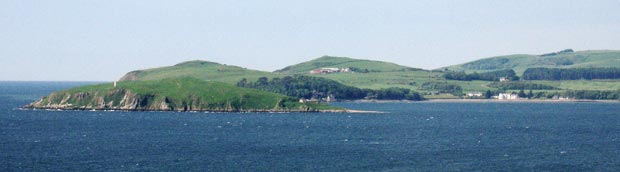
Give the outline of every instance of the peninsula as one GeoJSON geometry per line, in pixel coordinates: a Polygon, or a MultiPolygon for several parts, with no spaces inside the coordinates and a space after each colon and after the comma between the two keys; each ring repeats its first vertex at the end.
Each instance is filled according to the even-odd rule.
{"type": "Polygon", "coordinates": [[[224,83],[213,81],[207,81],[194,78],[185,77],[183,78],[170,78],[154,81],[126,81],[115,84],[111,83],[79,87],[52,93],[31,104],[24,106],[24,108],[73,110],[113,110],[136,111],[199,111],[222,112],[319,112],[323,111],[330,112],[345,112],[345,108],[340,108],[320,103],[299,103],[297,98],[257,90],[238,87],[224,83]]]}

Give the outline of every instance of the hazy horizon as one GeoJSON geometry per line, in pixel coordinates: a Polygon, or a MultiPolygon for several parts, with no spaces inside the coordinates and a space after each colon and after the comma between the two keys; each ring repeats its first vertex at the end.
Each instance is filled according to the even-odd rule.
{"type": "Polygon", "coordinates": [[[431,69],[463,63],[487,57],[515,54],[542,54],[570,48],[576,51],[589,50],[620,50],[620,11],[616,10],[620,2],[608,0],[592,2],[578,1],[535,1],[531,0],[507,2],[489,1],[391,1],[387,2],[365,1],[260,1],[256,2],[198,1],[171,2],[167,1],[55,1],[33,2],[10,0],[0,2],[0,74],[1,81],[112,81],[133,70],[173,65],[187,60],[204,60],[265,71],[271,71],[326,55],[391,62],[416,68],[431,69]]]}

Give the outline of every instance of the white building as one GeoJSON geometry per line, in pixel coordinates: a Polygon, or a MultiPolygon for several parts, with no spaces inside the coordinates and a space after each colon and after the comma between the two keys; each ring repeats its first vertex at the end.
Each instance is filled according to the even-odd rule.
{"type": "Polygon", "coordinates": [[[331,95],[327,96],[325,100],[328,102],[335,102],[336,100],[335,96],[334,95],[331,95]]]}
{"type": "Polygon", "coordinates": [[[480,92],[470,92],[466,94],[468,97],[481,97],[484,95],[480,92]]]}
{"type": "Polygon", "coordinates": [[[497,98],[500,100],[514,100],[519,99],[519,98],[518,94],[502,93],[500,93],[497,98]]]}
{"type": "Polygon", "coordinates": [[[328,74],[333,73],[346,72],[350,72],[350,68],[318,68],[313,70],[312,71],[311,69],[310,74],[328,74]]]}
{"type": "Polygon", "coordinates": [[[500,77],[499,80],[501,82],[506,82],[511,81],[506,77],[500,77]]]}

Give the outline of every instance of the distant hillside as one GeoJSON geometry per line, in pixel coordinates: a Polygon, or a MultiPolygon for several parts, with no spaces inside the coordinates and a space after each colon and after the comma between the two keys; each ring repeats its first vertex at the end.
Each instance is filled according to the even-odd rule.
{"type": "Polygon", "coordinates": [[[285,68],[275,71],[276,73],[291,74],[305,74],[314,69],[321,68],[350,68],[355,70],[371,72],[388,72],[395,71],[418,70],[422,70],[387,62],[366,60],[356,59],[345,57],[324,56],[319,58],[309,61],[285,67],[285,68]]]}
{"type": "Polygon", "coordinates": [[[197,61],[190,61],[177,64],[173,66],[162,67],[150,69],[132,71],[123,76],[119,81],[134,81],[157,80],[168,78],[190,77],[213,81],[218,81],[233,84],[237,83],[241,78],[254,79],[264,76],[270,77],[277,74],[261,71],[248,69],[240,67],[221,64],[213,62],[195,60],[197,61]]]}
{"type": "Polygon", "coordinates": [[[203,80],[192,78],[179,78],[175,79],[165,79],[157,81],[133,81],[119,82],[116,87],[111,83],[79,87],[63,91],[55,92],[25,107],[30,108],[57,109],[77,109],[88,110],[92,109],[105,110],[128,110],[183,111],[226,111],[230,112],[243,111],[312,111],[331,109],[339,109],[323,104],[297,103],[298,99],[282,95],[251,89],[237,87],[229,84],[203,80]]]}
{"type": "Polygon", "coordinates": [[[517,75],[521,75],[528,68],[538,67],[555,68],[579,68],[602,67],[620,67],[620,51],[614,50],[596,50],[572,52],[572,50],[565,50],[559,52],[543,54],[544,55],[528,55],[522,54],[502,56],[487,58],[463,64],[446,67],[441,69],[446,68],[450,70],[470,72],[477,71],[487,71],[508,69],[512,69],[516,71],[517,75]]]}

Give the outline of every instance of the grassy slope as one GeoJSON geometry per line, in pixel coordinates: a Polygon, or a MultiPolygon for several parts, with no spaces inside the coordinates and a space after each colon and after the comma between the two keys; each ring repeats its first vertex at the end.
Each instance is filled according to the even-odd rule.
{"type": "Polygon", "coordinates": [[[267,77],[274,77],[279,75],[274,73],[254,70],[243,68],[242,67],[225,65],[206,61],[190,61],[177,64],[178,65],[157,68],[134,71],[130,72],[121,78],[121,81],[134,80],[159,80],[167,78],[192,77],[212,81],[218,81],[231,84],[235,84],[243,78],[247,78],[249,80],[256,80],[260,77],[266,76],[267,77]]]}
{"type": "Polygon", "coordinates": [[[470,72],[478,71],[479,72],[504,69],[514,69],[517,75],[521,75],[527,68],[536,67],[565,68],[576,68],[599,67],[620,67],[620,51],[614,50],[592,50],[588,51],[580,51],[572,53],[560,54],[559,55],[542,57],[537,55],[512,55],[492,57],[474,61],[463,64],[446,67],[451,70],[470,72]],[[565,62],[572,62],[570,63],[563,63],[565,62]]]}
{"type": "Polygon", "coordinates": [[[345,57],[324,56],[319,58],[309,61],[286,67],[282,69],[274,71],[275,73],[294,74],[306,74],[310,71],[314,69],[321,68],[331,68],[329,67],[338,68],[349,68],[353,67],[363,69],[385,72],[389,71],[408,70],[420,70],[418,69],[387,62],[364,60],[356,59],[345,57]]]}
{"type": "MultiPolygon", "coordinates": [[[[169,100],[171,106],[176,106],[176,110],[185,105],[199,102],[200,106],[211,109],[222,109],[227,107],[230,103],[238,105],[237,110],[265,110],[274,109],[281,100],[284,107],[292,109],[298,109],[307,107],[318,110],[331,109],[339,109],[325,104],[304,104],[296,102],[297,99],[277,94],[251,89],[241,88],[225,83],[189,78],[170,78],[157,81],[133,81],[119,82],[115,88],[111,83],[79,87],[55,93],[57,94],[70,93],[68,94],[85,93],[109,93],[119,89],[126,89],[140,96],[154,96],[151,100],[161,100],[165,97],[169,100]]],[[[86,105],[83,100],[82,102],[73,99],[68,102],[78,105],[86,105]]],[[[110,95],[105,99],[121,99],[116,95],[110,95]]]]}
{"type": "Polygon", "coordinates": [[[275,73],[289,74],[303,74],[311,76],[321,77],[331,79],[347,85],[362,88],[378,89],[382,88],[397,87],[407,88],[416,90],[418,86],[410,84],[425,82],[432,79],[428,77],[437,75],[428,71],[409,67],[387,62],[356,59],[345,57],[340,57],[324,56],[313,60],[294,65],[289,66],[279,70],[275,71],[275,73]],[[309,71],[318,68],[322,68],[325,67],[348,68],[353,67],[363,69],[367,69],[375,72],[363,73],[343,73],[329,74],[309,75],[309,71]]]}

